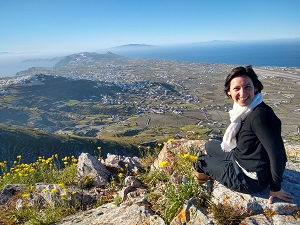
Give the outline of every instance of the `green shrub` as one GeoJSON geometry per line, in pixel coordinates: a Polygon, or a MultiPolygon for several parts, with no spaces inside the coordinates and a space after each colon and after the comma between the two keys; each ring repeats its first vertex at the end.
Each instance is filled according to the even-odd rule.
{"type": "Polygon", "coordinates": [[[213,204],[213,202],[210,206],[210,210],[213,214],[216,221],[221,225],[236,225],[240,224],[240,222],[248,216],[251,214],[242,209],[238,206],[233,206],[222,204],[213,204]]]}

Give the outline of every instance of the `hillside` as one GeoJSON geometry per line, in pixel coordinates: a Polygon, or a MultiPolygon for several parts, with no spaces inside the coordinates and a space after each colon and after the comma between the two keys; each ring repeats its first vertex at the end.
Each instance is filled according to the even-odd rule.
{"type": "Polygon", "coordinates": [[[125,57],[108,52],[105,54],[99,54],[95,52],[91,53],[87,52],[82,52],[84,53],[80,53],[71,55],[65,57],[57,63],[56,64],[55,66],[79,66],[96,65],[99,63],[115,63],[119,62],[126,61],[125,57]]]}
{"type": "Polygon", "coordinates": [[[86,138],[64,135],[57,135],[48,132],[16,126],[6,125],[0,123],[0,162],[6,161],[10,167],[16,159],[18,155],[22,155],[22,163],[31,163],[37,160],[41,156],[47,158],[58,153],[59,157],[72,156],[78,157],[83,151],[94,155],[98,155],[97,149],[100,145],[102,148],[102,155],[106,156],[108,152],[116,154],[127,155],[140,155],[137,146],[130,145],[130,143],[126,143],[96,139],[92,138],[86,138]]]}
{"type": "MultiPolygon", "coordinates": [[[[52,135],[59,139],[58,144],[50,148],[49,152],[60,149],[66,141],[60,140],[61,136],[88,143],[88,139],[95,143],[105,142],[110,143],[121,143],[118,148],[122,149],[123,143],[133,146],[162,142],[170,138],[174,138],[202,139],[221,136],[229,121],[228,112],[232,106],[232,101],[226,98],[223,92],[223,82],[226,75],[234,65],[203,63],[192,63],[153,59],[140,59],[128,58],[110,53],[105,54],[91,53],[78,53],[64,58],[54,67],[34,67],[24,71],[20,71],[16,77],[0,79],[0,122],[4,131],[6,125],[13,125],[21,128],[46,132],[45,136],[52,140],[52,135]]],[[[272,107],[282,122],[282,134],[285,142],[292,144],[299,144],[300,106],[299,68],[256,67],[255,69],[264,85],[263,95],[264,101],[272,107]]],[[[3,152],[7,153],[7,157],[11,160],[22,151],[22,145],[16,137],[5,137],[9,134],[5,130],[2,134],[2,138],[11,140],[8,145],[3,144],[3,152]]],[[[36,154],[41,153],[38,146],[36,154]]],[[[115,151],[110,148],[105,151],[115,151]]],[[[93,147],[87,150],[92,151],[93,147]]],[[[73,148],[74,153],[78,152],[73,148]]]]}

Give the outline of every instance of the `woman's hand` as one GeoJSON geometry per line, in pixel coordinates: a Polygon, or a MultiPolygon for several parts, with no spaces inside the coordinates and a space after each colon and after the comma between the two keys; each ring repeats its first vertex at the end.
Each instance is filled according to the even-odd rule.
{"type": "Polygon", "coordinates": [[[270,191],[269,203],[272,204],[273,202],[273,198],[275,198],[273,197],[278,198],[284,201],[291,203],[293,202],[293,196],[291,194],[287,192],[282,189],[281,190],[276,192],[270,191]]]}

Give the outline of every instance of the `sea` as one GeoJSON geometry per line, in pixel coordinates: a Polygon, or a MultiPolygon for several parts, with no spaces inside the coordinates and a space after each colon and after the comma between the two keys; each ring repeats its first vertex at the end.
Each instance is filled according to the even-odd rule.
{"type": "MultiPolygon", "coordinates": [[[[286,67],[295,67],[300,68],[300,38],[298,39],[286,39],[276,40],[232,42],[234,41],[219,41],[205,42],[190,44],[162,46],[129,45],[107,49],[102,49],[93,51],[103,54],[109,51],[116,54],[133,58],[144,58],[159,59],[174,60],[184,62],[215,63],[224,64],[263,66],[286,67]]],[[[14,76],[18,72],[33,67],[50,67],[55,65],[58,61],[52,59],[55,57],[62,57],[62,53],[57,54],[53,53],[0,53],[0,77],[9,77],[14,76]]]]}

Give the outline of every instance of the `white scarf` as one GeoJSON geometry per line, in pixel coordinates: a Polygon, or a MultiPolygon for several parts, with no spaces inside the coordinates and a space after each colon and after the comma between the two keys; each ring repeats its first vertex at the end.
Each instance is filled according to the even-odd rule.
{"type": "Polygon", "coordinates": [[[234,102],[233,107],[233,109],[229,111],[230,119],[231,123],[227,128],[225,132],[221,146],[222,150],[228,152],[232,150],[232,149],[236,147],[236,135],[240,129],[242,120],[246,120],[245,119],[252,111],[255,107],[263,101],[263,98],[260,92],[254,96],[254,97],[252,101],[249,105],[245,106],[240,106],[238,103],[234,102]]]}

